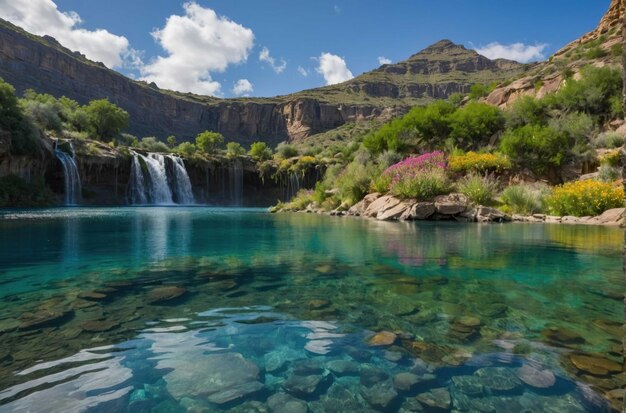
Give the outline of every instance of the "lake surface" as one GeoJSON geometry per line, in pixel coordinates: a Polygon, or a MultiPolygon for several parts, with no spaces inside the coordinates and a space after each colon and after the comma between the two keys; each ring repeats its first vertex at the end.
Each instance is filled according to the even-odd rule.
{"type": "Polygon", "coordinates": [[[626,288],[622,270],[623,231],[615,228],[528,224],[390,223],[302,214],[269,214],[259,209],[156,208],[83,208],[0,211],[0,412],[366,412],[370,411],[591,412],[610,411],[603,392],[625,385],[621,352],[623,309],[621,294],[626,288]]]}

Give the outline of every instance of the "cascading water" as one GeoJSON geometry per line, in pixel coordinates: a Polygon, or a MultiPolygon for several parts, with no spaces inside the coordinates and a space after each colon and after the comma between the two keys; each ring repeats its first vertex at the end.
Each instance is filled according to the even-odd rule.
{"type": "Polygon", "coordinates": [[[300,173],[296,172],[288,172],[286,179],[286,182],[284,182],[284,200],[288,201],[295,197],[303,185],[302,179],[303,177],[300,173]]]}
{"type": "Polygon", "coordinates": [[[161,205],[184,204],[191,204],[195,203],[190,180],[183,162],[181,158],[175,156],[150,153],[146,156],[132,151],[133,159],[131,167],[131,176],[129,184],[129,200],[131,204],[143,205],[148,204],[161,205]]]}
{"type": "Polygon", "coordinates": [[[179,204],[183,204],[187,205],[196,203],[195,201],[190,180],[183,161],[180,157],[170,156],[173,164],[173,171],[175,186],[175,192],[176,197],[175,201],[179,204]]]}
{"type": "Polygon", "coordinates": [[[58,140],[55,144],[55,155],[62,165],[64,176],[65,191],[64,195],[65,197],[64,204],[70,206],[79,204],[82,197],[82,190],[79,172],[73,156],[74,150],[71,142],[67,141],[71,154],[63,150],[58,147],[58,140]]]}
{"type": "Polygon", "coordinates": [[[235,159],[230,163],[228,172],[229,178],[229,183],[230,199],[231,205],[236,206],[242,206],[243,190],[243,164],[241,159],[235,159]]]}

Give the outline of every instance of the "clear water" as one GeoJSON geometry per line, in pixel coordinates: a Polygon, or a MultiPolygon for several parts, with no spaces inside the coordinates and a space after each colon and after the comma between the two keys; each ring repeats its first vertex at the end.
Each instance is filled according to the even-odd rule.
{"type": "Polygon", "coordinates": [[[0,212],[0,412],[305,412],[430,411],[429,402],[451,411],[598,412],[610,409],[601,392],[624,381],[622,373],[598,376],[579,371],[568,361],[572,353],[598,354],[619,363],[623,309],[619,294],[626,287],[621,270],[622,229],[524,224],[484,225],[449,223],[389,223],[301,214],[270,215],[259,209],[145,208],[75,208],[0,212]],[[544,389],[516,379],[523,365],[547,371],[555,379],[544,389]],[[398,332],[394,345],[374,347],[368,342],[373,333],[382,331],[398,332]]]}

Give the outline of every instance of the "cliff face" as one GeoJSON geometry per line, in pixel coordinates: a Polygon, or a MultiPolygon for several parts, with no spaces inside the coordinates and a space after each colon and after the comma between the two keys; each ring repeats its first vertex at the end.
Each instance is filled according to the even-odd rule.
{"type": "Polygon", "coordinates": [[[523,66],[514,62],[492,61],[448,41],[442,41],[398,64],[386,65],[341,84],[301,92],[276,98],[242,99],[220,99],[161,90],[155,85],[135,81],[65,48],[52,38],[35,36],[5,21],[0,19],[0,76],[15,86],[19,93],[29,88],[59,96],[64,95],[83,103],[93,99],[108,98],[129,112],[131,119],[130,132],[141,137],[153,135],[161,138],[173,134],[183,139],[192,137],[204,130],[218,131],[228,138],[246,144],[258,139],[274,144],[284,140],[297,140],[338,127],[346,123],[365,119],[386,118],[405,112],[410,106],[436,98],[444,98],[455,92],[467,92],[472,84],[507,79],[521,71],[523,66]]]}

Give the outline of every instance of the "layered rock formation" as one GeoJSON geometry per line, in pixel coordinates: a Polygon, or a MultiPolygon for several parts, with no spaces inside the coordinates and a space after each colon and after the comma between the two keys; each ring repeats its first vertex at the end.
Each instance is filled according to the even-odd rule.
{"type": "Polygon", "coordinates": [[[246,144],[259,139],[275,144],[284,140],[297,140],[338,127],[348,122],[378,118],[386,119],[405,112],[410,106],[437,98],[445,98],[454,92],[466,93],[472,84],[509,79],[522,71],[524,66],[514,62],[500,60],[492,61],[449,41],[441,41],[403,62],[381,67],[342,84],[304,91],[295,94],[273,98],[221,99],[162,90],[155,85],[135,81],[65,48],[52,38],[35,36],[5,21],[0,19],[0,76],[15,86],[19,93],[30,88],[57,96],[64,95],[83,103],[93,99],[107,98],[128,111],[131,116],[130,132],[137,135],[164,137],[171,134],[183,139],[192,137],[204,130],[218,131],[228,138],[246,144]]]}

